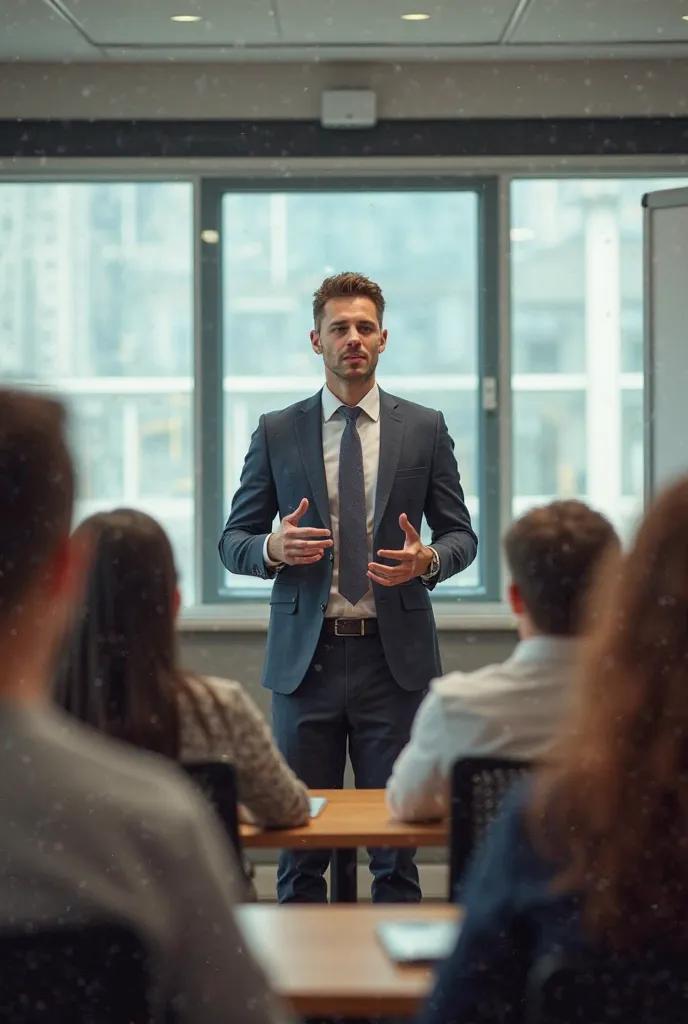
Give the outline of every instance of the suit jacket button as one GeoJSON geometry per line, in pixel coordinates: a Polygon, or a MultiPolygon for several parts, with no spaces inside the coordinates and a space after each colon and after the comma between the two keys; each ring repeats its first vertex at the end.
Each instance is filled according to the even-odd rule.
{"type": "Polygon", "coordinates": [[[332,563],[334,560],[334,554],[331,552],[330,551],[328,558],[329,556],[329,561],[332,563]]]}
{"type": "Polygon", "coordinates": [[[327,606],[325,603],[321,603],[320,608],[320,609],[323,613],[327,610],[327,606]]]}

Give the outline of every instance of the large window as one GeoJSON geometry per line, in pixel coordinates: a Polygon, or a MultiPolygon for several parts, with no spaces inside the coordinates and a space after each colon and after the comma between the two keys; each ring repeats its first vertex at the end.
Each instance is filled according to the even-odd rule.
{"type": "MultiPolygon", "coordinates": [[[[347,268],[362,271],[381,284],[387,304],[385,322],[390,338],[378,370],[381,387],[401,397],[443,410],[454,444],[471,514],[480,531],[478,386],[480,354],[479,245],[479,198],[475,190],[357,191],[224,192],[221,196],[221,273],[225,442],[223,472],[225,508],[229,508],[252,432],[261,413],[286,406],[316,392],[323,384],[322,362],[311,351],[312,294],[325,276],[347,268]]],[[[230,593],[262,593],[265,582],[225,574],[224,583],[230,593]]],[[[479,588],[479,563],[440,590],[479,588]]]]}
{"type": "Polygon", "coordinates": [[[648,191],[684,184],[676,179],[558,179],[516,180],[511,187],[512,378],[513,398],[513,514],[557,496],[581,497],[608,514],[623,534],[628,536],[640,512],[643,489],[643,388],[642,195],[648,191]]]}
{"type": "Polygon", "coordinates": [[[576,175],[568,164],[567,176],[529,177],[486,170],[483,176],[231,179],[203,175],[171,180],[52,180],[37,176],[26,181],[0,180],[0,380],[50,388],[68,401],[80,477],[77,516],[125,504],[144,509],[160,520],[172,538],[186,605],[264,605],[268,584],[223,572],[216,546],[259,415],[314,394],[322,385],[322,365],[309,346],[312,294],[325,276],[346,269],[359,270],[381,283],[387,302],[388,347],[379,364],[380,385],[394,394],[442,410],[452,435],[469,507],[480,539],[479,558],[469,570],[436,590],[439,602],[500,601],[504,582],[500,575],[501,536],[511,517],[557,496],[579,497],[608,513],[626,537],[638,519],[643,491],[643,262],[641,197],[646,192],[687,183],[676,176],[576,175]]]}
{"type": "Polygon", "coordinates": [[[185,183],[35,183],[0,183],[0,379],[50,386],[66,399],[70,408],[79,470],[78,519],[102,509],[125,505],[144,509],[165,524],[174,545],[185,603],[194,602],[193,413],[193,327],[192,186],[185,183]]]}

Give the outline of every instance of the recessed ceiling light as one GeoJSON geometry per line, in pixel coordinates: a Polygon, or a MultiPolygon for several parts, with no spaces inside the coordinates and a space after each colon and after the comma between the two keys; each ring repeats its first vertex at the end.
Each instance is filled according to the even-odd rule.
{"type": "Polygon", "coordinates": [[[688,14],[683,16],[682,15],[682,20],[687,21],[688,21],[688,14]]]}
{"type": "Polygon", "coordinates": [[[198,15],[176,15],[172,16],[170,20],[180,23],[194,23],[202,21],[202,17],[198,15]]]}
{"type": "Polygon", "coordinates": [[[429,19],[430,15],[427,13],[408,13],[401,16],[402,20],[413,21],[424,21],[429,19]]]}

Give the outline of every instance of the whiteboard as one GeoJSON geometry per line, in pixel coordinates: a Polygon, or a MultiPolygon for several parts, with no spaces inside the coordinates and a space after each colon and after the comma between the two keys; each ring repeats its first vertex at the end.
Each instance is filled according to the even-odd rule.
{"type": "Polygon", "coordinates": [[[644,218],[645,410],[645,496],[648,501],[667,483],[679,475],[688,473],[688,188],[649,193],[643,198],[644,218]]]}

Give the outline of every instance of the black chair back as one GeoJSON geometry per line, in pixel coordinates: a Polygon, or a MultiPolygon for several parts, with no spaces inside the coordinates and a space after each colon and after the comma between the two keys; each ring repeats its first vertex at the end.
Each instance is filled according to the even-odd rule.
{"type": "Polygon", "coordinates": [[[0,1021],[10,1024],[150,1024],[153,1020],[150,999],[150,980],[147,956],[139,939],[126,929],[106,926],[86,926],[28,933],[0,933],[0,1021]]]}
{"type": "Polygon", "coordinates": [[[239,822],[236,779],[233,767],[226,762],[206,761],[202,762],[189,762],[182,765],[184,769],[213,806],[221,821],[241,863],[242,859],[242,851],[239,827],[239,822]]]}
{"type": "Polygon", "coordinates": [[[449,856],[449,901],[459,901],[459,884],[474,851],[482,840],[485,832],[495,817],[506,793],[516,781],[531,768],[530,762],[522,760],[488,757],[471,757],[459,759],[454,765],[452,773],[450,847],[449,856]]]}
{"type": "Polygon", "coordinates": [[[557,955],[546,956],[535,964],[528,980],[526,1024],[644,1024],[677,1024],[688,1020],[688,963],[675,955],[663,958],[649,954],[644,959],[631,961],[620,958],[567,958],[557,955]]]}

